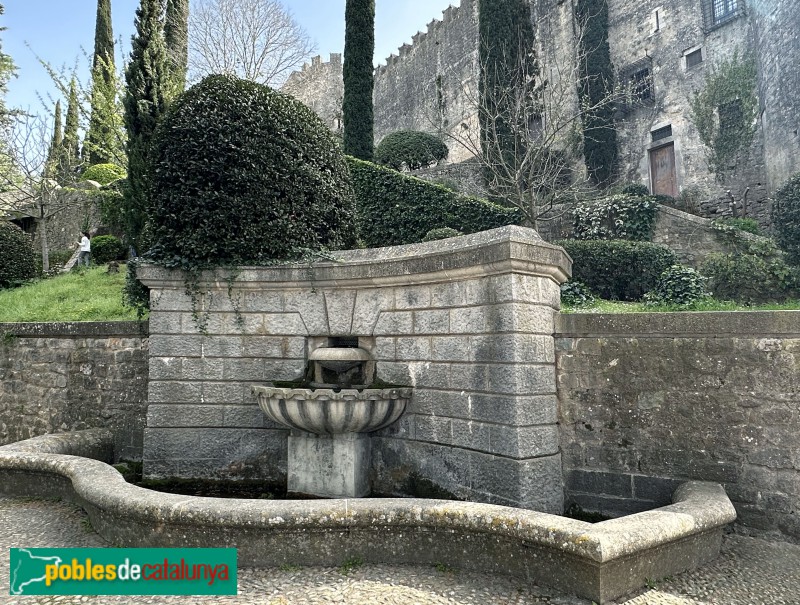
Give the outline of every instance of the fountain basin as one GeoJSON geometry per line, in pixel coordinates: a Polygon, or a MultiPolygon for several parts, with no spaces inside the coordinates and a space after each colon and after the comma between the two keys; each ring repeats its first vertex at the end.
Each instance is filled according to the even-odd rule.
{"type": "Polygon", "coordinates": [[[287,427],[319,435],[332,435],[350,433],[368,433],[384,428],[397,420],[404,412],[411,396],[411,388],[371,389],[344,389],[337,391],[329,389],[284,388],[271,386],[257,386],[252,389],[263,412],[272,420],[287,427]]]}

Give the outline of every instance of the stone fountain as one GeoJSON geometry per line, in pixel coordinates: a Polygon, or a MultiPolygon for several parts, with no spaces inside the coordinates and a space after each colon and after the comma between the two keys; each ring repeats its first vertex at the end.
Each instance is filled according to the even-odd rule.
{"type": "Polygon", "coordinates": [[[327,346],[320,343],[329,339],[315,339],[316,347],[309,354],[310,378],[305,385],[285,385],[281,383],[253,387],[259,406],[270,420],[292,429],[288,442],[288,492],[326,497],[363,497],[370,493],[369,477],[371,450],[369,433],[385,428],[401,417],[411,396],[411,389],[406,387],[380,388],[375,379],[375,361],[367,350],[359,346],[357,338],[330,339],[327,346]]]}

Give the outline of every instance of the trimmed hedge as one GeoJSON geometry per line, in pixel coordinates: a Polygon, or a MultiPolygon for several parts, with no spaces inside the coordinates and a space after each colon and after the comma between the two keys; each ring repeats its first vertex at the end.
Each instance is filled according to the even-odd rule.
{"type": "Polygon", "coordinates": [[[35,256],[31,238],[21,229],[10,222],[0,221],[0,289],[14,287],[27,280],[34,278],[36,274],[35,256]]]}
{"type": "Polygon", "coordinates": [[[447,157],[449,152],[447,145],[434,135],[421,131],[401,130],[389,134],[382,139],[375,151],[375,162],[400,171],[404,167],[410,170],[416,170],[439,162],[447,157]]]}
{"type": "Polygon", "coordinates": [[[124,260],[127,252],[126,247],[121,240],[112,235],[97,236],[91,239],[91,254],[92,260],[95,264],[100,265],[113,261],[124,260]]]}
{"type": "Polygon", "coordinates": [[[421,242],[430,230],[448,227],[465,234],[477,232],[520,222],[522,217],[518,209],[502,207],[478,198],[464,196],[432,183],[371,163],[347,157],[355,193],[359,235],[367,247],[378,247],[421,242]]]}
{"type": "Polygon", "coordinates": [[[157,131],[153,146],[153,183],[149,221],[152,228],[152,258],[167,266],[191,267],[266,263],[277,260],[299,259],[312,250],[352,248],[356,244],[353,195],[345,159],[330,130],[315,113],[295,99],[263,85],[229,76],[209,76],[176,99],[157,131]]]}
{"type": "Polygon", "coordinates": [[[94,181],[103,186],[107,185],[112,182],[117,180],[127,178],[127,173],[123,168],[115,164],[107,163],[103,164],[96,164],[89,167],[84,171],[80,178],[83,181],[89,180],[94,181]]]}
{"type": "Polygon", "coordinates": [[[742,303],[761,303],[781,301],[800,295],[800,269],[789,266],[781,255],[773,256],[745,252],[733,254],[711,254],[701,267],[701,271],[709,280],[709,287],[715,298],[722,300],[731,300],[742,303]]]}
{"type": "Polygon", "coordinates": [[[777,191],[774,197],[772,208],[772,221],[775,232],[775,238],[780,248],[786,252],[790,263],[800,266],[800,173],[793,177],[777,191]]]}
{"type": "Polygon", "coordinates": [[[582,282],[601,298],[612,300],[633,301],[641,300],[645,294],[656,287],[663,272],[679,262],[675,254],[664,246],[647,242],[638,242],[623,240],[563,240],[554,243],[563,247],[573,259],[573,280],[582,282]]]}

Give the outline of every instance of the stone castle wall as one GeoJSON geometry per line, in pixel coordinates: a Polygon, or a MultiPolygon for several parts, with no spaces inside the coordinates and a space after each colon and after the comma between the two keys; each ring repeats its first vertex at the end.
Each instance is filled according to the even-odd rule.
{"type": "Polygon", "coordinates": [[[310,64],[304,64],[301,71],[292,72],[281,90],[293,96],[317,113],[334,133],[341,133],[342,127],[342,107],[344,90],[343,81],[343,70],[342,55],[338,53],[331,53],[329,62],[323,62],[320,56],[314,57],[310,64]]]}

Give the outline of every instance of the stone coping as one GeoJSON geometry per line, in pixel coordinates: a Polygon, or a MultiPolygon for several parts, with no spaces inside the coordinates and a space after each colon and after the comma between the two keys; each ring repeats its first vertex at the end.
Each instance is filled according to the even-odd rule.
{"type": "Polygon", "coordinates": [[[556,337],[579,337],[642,336],[654,338],[696,337],[723,337],[752,336],[760,338],[800,336],[800,310],[777,311],[685,312],[604,314],[597,313],[578,313],[560,314],[557,319],[556,337]]]}
{"type": "MultiPolygon", "coordinates": [[[[548,277],[560,285],[570,277],[572,261],[563,249],[543,241],[535,230],[513,225],[448,239],[391,247],[331,252],[331,260],[257,267],[240,267],[234,271],[223,269],[204,273],[200,282],[226,290],[232,276],[237,288],[259,290],[285,288],[287,283],[297,288],[347,287],[351,288],[430,283],[513,272],[523,274],[548,277]]],[[[164,288],[185,289],[183,272],[143,264],[137,271],[138,278],[150,288],[164,288]]]]}
{"type": "Polygon", "coordinates": [[[147,337],[149,330],[147,321],[111,321],[107,322],[39,322],[17,323],[0,323],[0,333],[18,337],[35,338],[84,337],[97,338],[127,336],[134,337],[147,337]]]}
{"type": "Polygon", "coordinates": [[[434,564],[441,553],[457,553],[459,548],[467,556],[455,562],[468,566],[486,568],[564,590],[601,603],[642,587],[648,578],[655,579],[690,569],[718,555],[722,529],[737,516],[721,485],[699,482],[684,483],[675,493],[673,505],[595,524],[532,511],[479,503],[413,499],[364,499],[273,501],[193,497],[156,492],[128,484],[116,470],[103,462],[83,457],[107,451],[112,435],[105,428],[85,431],[40,437],[0,448],[0,493],[21,496],[60,496],[74,499],[86,509],[97,532],[113,543],[126,546],[237,546],[242,564],[260,566],[284,562],[338,565],[344,558],[336,543],[355,544],[367,562],[403,561],[434,564]]]}

